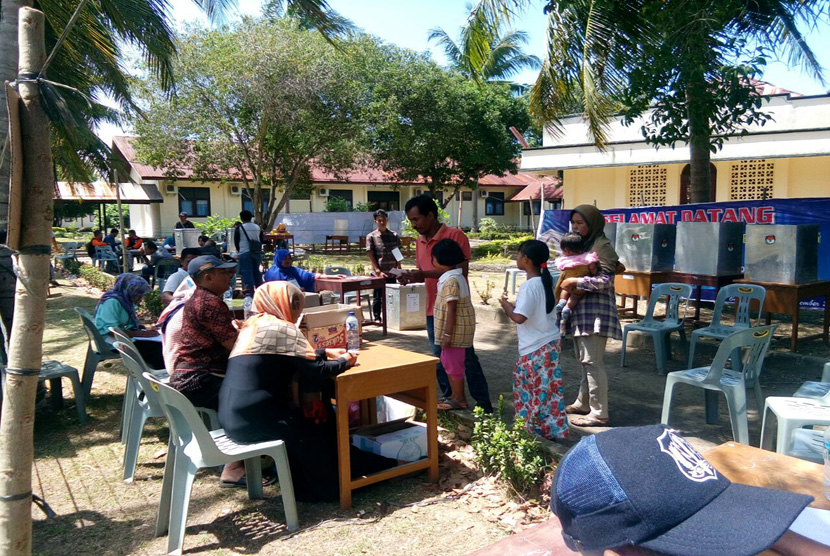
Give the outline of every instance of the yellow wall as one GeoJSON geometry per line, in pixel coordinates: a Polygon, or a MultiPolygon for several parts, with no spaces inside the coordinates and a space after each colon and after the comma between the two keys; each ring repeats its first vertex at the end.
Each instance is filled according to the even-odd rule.
{"type": "MultiPolygon", "coordinates": [[[[572,208],[581,204],[594,204],[601,209],[629,207],[627,195],[629,166],[618,167],[577,169],[564,171],[564,199],[563,208],[572,208]]],[[[772,158],[775,164],[772,197],[780,198],[830,197],[830,157],[772,158]]],[[[731,169],[735,161],[714,161],[717,172],[716,201],[729,201],[730,191],[731,169]]],[[[675,205],[680,203],[680,176],[685,163],[667,165],[667,205],[675,205]]]]}

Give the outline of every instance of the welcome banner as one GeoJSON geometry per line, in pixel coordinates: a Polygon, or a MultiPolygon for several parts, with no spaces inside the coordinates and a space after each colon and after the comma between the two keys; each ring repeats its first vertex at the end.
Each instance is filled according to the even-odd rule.
{"type": "MultiPolygon", "coordinates": [[[[749,225],[754,224],[818,224],[820,228],[818,263],[818,276],[820,280],[830,280],[830,241],[821,241],[822,236],[830,238],[830,198],[800,198],[798,199],[771,199],[763,201],[738,201],[668,206],[607,209],[602,211],[607,222],[628,223],[673,224],[680,222],[744,222],[749,225]]],[[[545,233],[557,235],[568,231],[569,227],[570,210],[547,210],[540,221],[537,235],[541,237],[545,233]]],[[[812,300],[802,303],[803,308],[823,308],[823,301],[812,300]]]]}

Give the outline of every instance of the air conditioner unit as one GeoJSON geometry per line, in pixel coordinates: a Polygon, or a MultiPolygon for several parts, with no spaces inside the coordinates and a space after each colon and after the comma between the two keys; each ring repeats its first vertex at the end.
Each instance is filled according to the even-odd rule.
{"type": "Polygon", "coordinates": [[[487,198],[489,195],[486,190],[480,189],[479,192],[480,197],[483,198],[487,198]]]}
{"type": "Polygon", "coordinates": [[[172,184],[165,184],[164,186],[164,190],[165,194],[170,195],[176,195],[177,193],[177,189],[176,185],[172,184]]]}
{"type": "Polygon", "coordinates": [[[419,196],[423,194],[424,192],[423,190],[417,189],[414,191],[414,195],[417,196],[419,196]]]}
{"type": "Polygon", "coordinates": [[[318,191],[318,195],[322,197],[328,197],[329,195],[329,190],[325,188],[319,188],[318,191]]]}
{"type": "Polygon", "coordinates": [[[238,185],[230,185],[229,190],[231,195],[235,195],[236,196],[241,195],[242,191],[242,188],[238,185]]]}

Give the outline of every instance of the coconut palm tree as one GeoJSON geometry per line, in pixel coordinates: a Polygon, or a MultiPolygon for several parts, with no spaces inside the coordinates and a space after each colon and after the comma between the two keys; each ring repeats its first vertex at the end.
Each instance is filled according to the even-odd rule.
{"type": "MultiPolygon", "coordinates": [[[[596,145],[601,148],[607,143],[608,122],[624,113],[628,121],[653,109],[652,121],[645,128],[653,145],[673,145],[677,141],[688,143],[691,151],[691,202],[709,200],[709,155],[722,144],[723,136],[749,124],[763,121],[765,116],[759,112],[761,100],[750,79],[762,69],[767,54],[784,56],[791,64],[800,65],[821,81],[821,67],[799,29],[799,24],[811,26],[830,9],[829,0],[549,0],[545,8],[548,19],[548,53],[531,94],[531,114],[555,133],[562,117],[570,114],[573,102],[580,103],[596,145]]],[[[497,20],[528,6],[526,0],[487,0],[488,18],[497,20]]]]}
{"type": "MultiPolygon", "coordinates": [[[[434,28],[429,31],[428,38],[442,48],[450,64],[450,68],[479,83],[507,83],[515,94],[525,94],[528,86],[512,82],[509,78],[526,69],[535,70],[541,68],[541,61],[537,56],[525,54],[523,47],[528,43],[529,37],[524,31],[508,29],[504,30],[504,20],[497,16],[509,15],[509,12],[494,13],[488,0],[480,0],[474,7],[468,4],[469,15],[465,24],[460,29],[458,42],[454,41],[448,33],[441,28],[434,28]]],[[[473,188],[472,217],[472,231],[476,232],[478,228],[477,184],[473,188]]]]}
{"type": "Polygon", "coordinates": [[[521,91],[520,87],[508,79],[525,69],[535,70],[541,68],[541,60],[536,56],[526,54],[523,50],[529,39],[526,32],[518,30],[502,30],[503,25],[493,22],[486,12],[486,2],[481,1],[474,7],[467,5],[470,12],[466,23],[460,30],[458,43],[454,41],[446,31],[441,28],[434,28],[429,31],[429,40],[434,41],[443,49],[451,68],[478,82],[495,82],[508,83],[516,90],[521,91]]]}

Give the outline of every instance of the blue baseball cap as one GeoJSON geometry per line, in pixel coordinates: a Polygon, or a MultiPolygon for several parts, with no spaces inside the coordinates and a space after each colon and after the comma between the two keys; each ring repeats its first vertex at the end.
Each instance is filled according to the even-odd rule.
{"type": "Polygon", "coordinates": [[[191,277],[194,277],[201,272],[218,268],[222,269],[233,268],[237,266],[237,264],[232,262],[225,262],[213,255],[203,255],[195,258],[188,263],[188,272],[191,277]]]}
{"type": "Polygon", "coordinates": [[[733,483],[723,476],[677,432],[663,425],[617,428],[584,438],[566,454],[558,466],[551,489],[551,508],[561,522],[563,538],[570,549],[580,551],[597,551],[635,545],[669,555],[698,556],[747,556],[760,553],[776,542],[813,498],[805,495],[733,483]]]}

